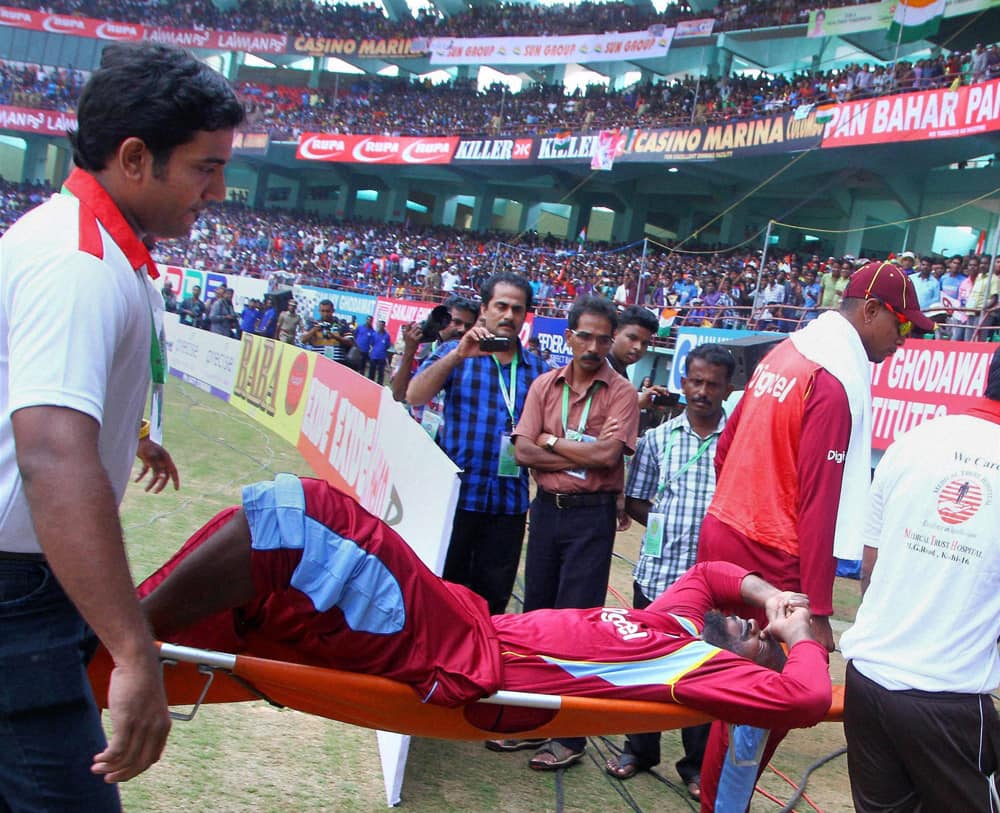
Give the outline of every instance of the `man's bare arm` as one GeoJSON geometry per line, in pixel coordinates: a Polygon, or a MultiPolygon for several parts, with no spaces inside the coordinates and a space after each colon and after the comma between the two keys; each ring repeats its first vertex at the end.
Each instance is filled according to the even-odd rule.
{"type": "Polygon", "coordinates": [[[517,437],[514,446],[515,459],[519,465],[542,471],[554,472],[570,470],[578,467],[562,456],[554,454],[531,443],[527,437],[517,437]]]}
{"type": "Polygon", "coordinates": [[[157,637],[167,639],[174,633],[218,612],[240,606],[250,601],[255,594],[251,568],[251,549],[250,530],[244,513],[241,508],[219,530],[182,560],[152,592],[142,600],[142,608],[157,637]]]}
{"type": "Polygon", "coordinates": [[[110,652],[115,664],[109,690],[109,708],[114,729],[109,746],[94,758],[94,772],[106,775],[107,781],[123,781],[136,776],[160,758],[170,726],[158,656],[137,600],[125,553],[116,500],[98,451],[99,424],[93,418],[72,409],[50,406],[37,406],[16,410],[11,419],[19,467],[37,538],[62,588],[110,652]]]}
{"type": "Polygon", "coordinates": [[[408,386],[411,381],[413,362],[420,344],[419,340],[422,330],[419,323],[414,322],[406,326],[404,334],[404,349],[396,372],[391,381],[392,394],[395,401],[402,402],[406,400],[408,386]]]}
{"type": "Polygon", "coordinates": [[[648,525],[648,515],[651,509],[652,505],[651,501],[629,497],[625,497],[625,509],[629,516],[644,526],[648,525]]]}
{"type": "Polygon", "coordinates": [[[867,590],[870,585],[872,573],[877,561],[878,555],[878,549],[867,545],[863,549],[863,553],[861,569],[861,595],[864,596],[867,590]]]}

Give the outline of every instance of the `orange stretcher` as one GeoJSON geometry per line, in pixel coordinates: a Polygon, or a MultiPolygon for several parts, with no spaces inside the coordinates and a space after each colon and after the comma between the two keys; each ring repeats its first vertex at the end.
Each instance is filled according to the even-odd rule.
{"type": "MultiPolygon", "coordinates": [[[[189,720],[203,703],[229,703],[264,699],[274,704],[363,727],[417,736],[477,741],[496,734],[535,738],[608,735],[632,731],[669,730],[711,721],[711,715],[675,704],[601,698],[564,696],[502,691],[464,707],[450,708],[422,703],[410,686],[381,677],[242,655],[235,655],[161,643],[160,653],[169,705],[193,705],[191,713],[174,715],[189,720]],[[528,728],[511,727],[511,721],[519,718],[501,713],[508,708],[531,709],[533,724],[528,728]]],[[[112,664],[108,653],[101,647],[90,665],[90,678],[99,707],[105,708],[112,664]]],[[[830,722],[843,720],[843,686],[834,686],[833,702],[825,719],[830,722]]]]}

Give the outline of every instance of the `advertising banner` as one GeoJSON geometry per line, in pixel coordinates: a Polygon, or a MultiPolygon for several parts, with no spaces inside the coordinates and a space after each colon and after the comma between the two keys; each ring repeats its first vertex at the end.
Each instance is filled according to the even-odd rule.
{"type": "Polygon", "coordinates": [[[874,449],[886,449],[896,437],[924,421],[938,416],[963,411],[984,393],[990,360],[996,349],[996,344],[985,342],[954,342],[941,340],[909,341],[891,357],[880,365],[872,365],[873,424],[872,443],[874,449]]]}
{"type": "Polygon", "coordinates": [[[452,164],[503,164],[513,162],[526,162],[532,159],[535,139],[531,137],[518,138],[472,139],[460,138],[452,159],[452,164]]]}
{"type": "Polygon", "coordinates": [[[527,37],[433,38],[430,42],[430,62],[434,65],[526,65],[583,63],[662,58],[668,54],[674,31],[671,27],[655,33],[648,31],[616,32],[588,35],[527,37]]]}
{"type": "Polygon", "coordinates": [[[332,37],[318,37],[304,34],[293,37],[288,44],[287,53],[317,57],[332,56],[337,57],[344,56],[362,58],[381,58],[385,57],[400,58],[427,56],[427,40],[407,37],[374,38],[332,37]]]}
{"type": "Polygon", "coordinates": [[[164,319],[167,342],[167,357],[170,374],[224,401],[229,401],[233,389],[236,370],[240,356],[241,344],[233,339],[200,329],[182,325],[174,314],[166,314],[164,319]]]}
{"type": "Polygon", "coordinates": [[[394,343],[399,339],[399,330],[412,322],[420,322],[426,319],[432,309],[441,303],[393,299],[385,297],[377,297],[374,313],[374,322],[385,321],[387,330],[394,343]]]}
{"type": "Polygon", "coordinates": [[[568,324],[565,318],[535,316],[533,323],[531,337],[539,339],[540,347],[550,353],[550,361],[560,367],[570,363],[572,356],[571,351],[565,340],[565,333],[568,324]]]}
{"type": "Polygon", "coordinates": [[[233,146],[234,152],[243,155],[266,155],[270,142],[269,134],[265,132],[250,132],[238,131],[234,133],[233,146]]]}
{"type": "Polygon", "coordinates": [[[1000,78],[963,87],[956,90],[940,89],[891,96],[822,107],[815,112],[822,117],[828,116],[822,139],[822,147],[828,148],[939,139],[981,134],[1000,130],[1000,78]]]}
{"type": "Polygon", "coordinates": [[[307,396],[297,446],[312,469],[331,484],[358,500],[365,509],[387,522],[410,543],[429,567],[440,573],[444,553],[441,549],[441,527],[449,528],[454,507],[450,485],[457,484],[457,469],[399,403],[394,402],[389,391],[344,366],[321,356],[316,356],[311,385],[307,396]],[[435,499],[428,499],[427,486],[433,482],[435,499]]]}
{"type": "Polygon", "coordinates": [[[201,300],[206,303],[210,303],[218,287],[224,285],[234,290],[233,304],[238,314],[250,298],[261,300],[268,291],[268,281],[263,279],[169,265],[158,264],[162,283],[169,279],[173,290],[177,294],[178,303],[191,296],[194,286],[201,288],[201,300]]]}
{"type": "Polygon", "coordinates": [[[807,37],[813,38],[831,36],[838,36],[876,30],[888,30],[892,20],[895,3],[891,0],[852,6],[820,9],[809,12],[807,27],[807,37]]]}
{"type": "Polygon", "coordinates": [[[288,37],[284,34],[179,29],[97,19],[78,16],[0,6],[0,25],[29,30],[114,41],[139,41],[146,40],[188,48],[239,51],[264,54],[284,54],[288,49],[288,37]]]}
{"type": "Polygon", "coordinates": [[[376,306],[376,296],[335,290],[311,286],[295,285],[293,289],[293,297],[299,302],[299,313],[308,318],[319,318],[318,305],[321,300],[329,299],[333,304],[336,316],[342,318],[354,319],[358,324],[362,324],[365,318],[374,314],[376,306]]]}
{"type": "Polygon", "coordinates": [[[705,36],[711,35],[714,29],[715,18],[705,18],[703,19],[681,21],[677,23],[674,35],[674,39],[681,39],[705,36]]]}
{"type": "Polygon", "coordinates": [[[671,392],[681,393],[681,379],[686,368],[686,358],[691,349],[699,345],[707,343],[719,343],[749,336],[758,335],[761,331],[743,330],[728,330],[712,328],[680,327],[677,332],[673,359],[667,387],[671,392]]]}
{"type": "Polygon", "coordinates": [[[823,125],[817,122],[814,113],[797,120],[792,112],[755,120],[722,124],[651,130],[632,130],[626,139],[623,149],[615,158],[616,163],[693,160],[714,160],[728,158],[742,158],[760,155],[794,152],[819,146],[823,132],[823,125]]]}
{"type": "Polygon", "coordinates": [[[0,105],[0,129],[4,129],[53,136],[64,136],[67,131],[77,127],[76,113],[36,109],[5,105],[0,105]]]}
{"type": "Polygon", "coordinates": [[[240,354],[230,403],[242,412],[252,417],[293,445],[297,445],[299,438],[299,428],[301,424],[317,354],[290,344],[251,334],[244,333],[240,342],[240,354]]]}
{"type": "MultiPolygon", "coordinates": [[[[839,36],[867,31],[888,30],[892,20],[896,3],[892,0],[883,0],[883,2],[871,3],[855,6],[819,9],[810,12],[807,27],[807,37],[839,36]]],[[[948,0],[945,6],[944,17],[948,18],[982,11],[996,5],[996,0],[948,0]]],[[[680,36],[680,25],[676,36],[680,36]]]]}
{"type": "Polygon", "coordinates": [[[318,133],[304,133],[299,136],[296,158],[300,160],[374,164],[450,164],[458,142],[458,137],[407,137],[399,136],[322,134],[318,133]]]}

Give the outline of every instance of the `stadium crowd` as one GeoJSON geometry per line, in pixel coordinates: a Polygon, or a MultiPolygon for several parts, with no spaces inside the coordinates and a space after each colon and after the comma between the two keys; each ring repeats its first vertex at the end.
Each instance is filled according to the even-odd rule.
{"type": "MultiPolygon", "coordinates": [[[[663,12],[619,2],[543,6],[516,2],[470,7],[461,13],[445,17],[433,9],[420,10],[415,16],[389,20],[381,4],[350,5],[315,2],[288,3],[281,0],[244,0],[231,6],[220,7],[210,0],[195,0],[166,4],[150,0],[56,0],[45,5],[48,11],[110,20],[193,29],[256,31],[271,33],[307,33],[317,36],[391,37],[565,35],[610,31],[642,30],[655,25],[673,25],[683,20],[714,17],[716,30],[735,30],[806,23],[813,5],[787,0],[722,0],[712,11],[694,11],[685,1],[668,5],[663,12]]],[[[815,5],[815,9],[851,5],[851,0],[833,0],[815,5]]],[[[10,6],[36,9],[38,4],[29,0],[11,0],[10,6]]]]}
{"type": "MultiPolygon", "coordinates": [[[[274,139],[293,139],[303,132],[411,135],[444,134],[524,135],[620,128],[650,128],[744,120],[806,106],[980,81],[1000,76],[1000,49],[993,45],[965,54],[958,52],[912,63],[902,61],[894,67],[859,63],[834,71],[753,77],[736,75],[721,79],[687,76],[667,82],[636,84],[619,91],[596,85],[569,93],[563,85],[533,84],[514,94],[498,83],[479,91],[475,80],[456,80],[438,85],[396,77],[365,76],[317,89],[244,82],[237,87],[248,111],[248,128],[267,131],[274,139]]],[[[87,72],[4,60],[0,65],[0,103],[30,108],[72,110],[87,72]]]]}
{"type": "MultiPolygon", "coordinates": [[[[453,294],[474,295],[487,277],[502,271],[518,272],[530,278],[538,313],[562,316],[581,295],[600,294],[620,306],[636,303],[677,312],[678,323],[730,327],[744,326],[750,319],[760,328],[787,332],[816,316],[821,309],[836,307],[849,275],[868,258],[836,258],[778,250],[770,253],[763,270],[757,248],[685,244],[682,250],[650,241],[644,253],[642,243],[603,248],[530,232],[516,236],[496,232],[477,234],[446,227],[325,220],[309,215],[256,210],[231,202],[204,214],[187,241],[165,241],[154,248],[154,257],[165,262],[272,279],[277,284],[304,284],[412,299],[441,300],[453,294]]],[[[985,337],[1000,315],[990,297],[1000,291],[1000,263],[989,273],[987,257],[915,257],[902,255],[903,266],[934,281],[918,283],[923,309],[961,313],[949,321],[953,338],[974,338],[957,327],[974,328],[982,317],[985,337]]]]}

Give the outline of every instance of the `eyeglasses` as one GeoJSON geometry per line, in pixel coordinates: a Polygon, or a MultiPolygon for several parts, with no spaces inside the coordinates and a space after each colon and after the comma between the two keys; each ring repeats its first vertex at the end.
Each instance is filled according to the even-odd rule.
{"type": "Polygon", "coordinates": [[[876,297],[868,297],[878,302],[895,317],[898,323],[897,329],[899,336],[905,338],[911,333],[913,326],[912,322],[906,318],[903,314],[899,313],[893,306],[876,297]]]}
{"type": "Polygon", "coordinates": [[[597,335],[589,332],[570,329],[569,332],[573,334],[577,339],[585,344],[590,344],[593,340],[600,347],[610,347],[614,340],[612,335],[597,335]]]}

